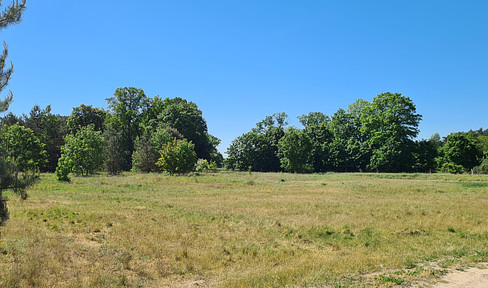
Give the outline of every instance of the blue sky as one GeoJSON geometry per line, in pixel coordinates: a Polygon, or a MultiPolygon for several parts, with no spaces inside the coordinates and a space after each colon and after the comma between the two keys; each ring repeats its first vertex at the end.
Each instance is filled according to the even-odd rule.
{"type": "Polygon", "coordinates": [[[9,46],[9,59],[14,63],[15,71],[8,88],[14,93],[14,102],[10,110],[16,114],[27,113],[36,103],[43,107],[51,103],[54,113],[69,115],[73,107],[83,104],[106,108],[105,98],[111,97],[117,87],[131,86],[144,89],[146,96],[181,97],[196,103],[203,112],[210,133],[222,139],[220,151],[224,152],[234,138],[249,130],[267,115],[286,111],[291,125],[299,125],[296,117],[305,113],[319,111],[329,115],[360,98],[370,101],[377,94],[388,91],[401,93],[411,98],[422,116],[420,138],[428,138],[438,131],[443,137],[451,132],[488,127],[486,109],[488,105],[488,1],[278,1],[133,1],[115,0],[93,1],[28,0],[28,8],[21,23],[2,31],[0,36],[9,46]]]}

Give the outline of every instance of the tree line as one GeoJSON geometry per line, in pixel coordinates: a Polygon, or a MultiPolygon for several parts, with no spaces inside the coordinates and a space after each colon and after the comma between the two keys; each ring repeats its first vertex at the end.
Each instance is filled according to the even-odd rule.
{"type": "MultiPolygon", "coordinates": [[[[303,129],[288,126],[286,113],[278,113],[267,117],[248,132],[234,139],[228,149],[226,159],[216,150],[221,140],[208,133],[207,124],[196,104],[180,98],[147,97],[142,89],[131,87],[117,88],[112,97],[107,98],[108,110],[87,105],[82,105],[73,108],[71,115],[67,116],[52,114],[50,104],[43,109],[36,104],[28,115],[18,116],[7,112],[13,97],[11,91],[0,103],[0,114],[4,115],[0,120],[0,225],[8,216],[5,198],[1,195],[4,190],[11,189],[25,199],[27,195],[24,190],[38,178],[40,172],[54,172],[59,180],[69,181],[71,172],[80,175],[88,175],[103,169],[113,174],[131,170],[146,172],[164,171],[172,174],[193,171],[214,171],[225,164],[228,169],[252,171],[283,171],[303,173],[335,171],[342,172],[433,172],[438,171],[454,173],[475,172],[488,174],[488,130],[481,130],[453,133],[442,139],[437,133],[428,140],[416,140],[422,115],[416,113],[416,108],[411,99],[398,93],[385,93],[378,95],[370,102],[359,99],[345,109],[340,109],[330,117],[320,112],[314,112],[298,117],[303,129]]],[[[26,1],[14,1],[0,13],[0,30],[20,22],[26,6],[26,1]]],[[[6,66],[8,51],[6,44],[0,57],[0,93],[6,87],[13,72],[13,66],[6,66]]]]}
{"type": "Polygon", "coordinates": [[[55,172],[60,180],[70,181],[69,174],[88,175],[103,169],[113,174],[125,171],[184,173],[192,171],[197,167],[202,171],[224,166],[233,170],[270,172],[283,171],[299,173],[326,172],[439,172],[462,173],[467,172],[488,173],[488,130],[481,129],[474,131],[452,133],[443,139],[437,133],[427,140],[415,140],[419,132],[418,126],[422,118],[411,99],[398,93],[385,93],[377,95],[371,102],[360,99],[349,105],[347,109],[340,109],[330,117],[320,112],[313,112],[297,117],[304,128],[289,127],[286,113],[278,113],[266,117],[252,129],[233,140],[227,151],[226,160],[217,149],[220,139],[208,133],[206,121],[197,105],[182,98],[147,97],[142,89],[126,87],[117,89],[112,97],[107,98],[108,110],[83,104],[73,108],[71,116],[52,115],[50,105],[43,109],[36,104],[28,115],[17,116],[10,112],[0,119],[0,145],[7,161],[14,163],[17,171],[25,175],[41,172],[55,172]]]}
{"type": "Polygon", "coordinates": [[[252,129],[233,140],[227,151],[226,166],[231,169],[268,172],[273,171],[283,171],[303,173],[336,171],[337,172],[437,172],[463,173],[465,172],[488,173],[488,130],[481,129],[474,131],[453,133],[442,139],[437,133],[427,140],[415,140],[419,132],[418,126],[423,116],[416,112],[416,107],[410,98],[397,93],[388,92],[377,95],[371,102],[361,99],[357,100],[345,109],[339,109],[330,117],[320,112],[313,112],[297,117],[304,128],[288,127],[286,113],[279,113],[266,117],[252,129]]]}
{"type": "Polygon", "coordinates": [[[10,159],[15,159],[19,171],[24,172],[38,169],[42,172],[55,172],[60,180],[69,180],[69,174],[88,175],[103,169],[113,174],[130,170],[146,172],[166,171],[170,173],[183,173],[192,171],[198,159],[204,159],[208,166],[219,167],[223,166],[223,157],[216,147],[221,142],[218,138],[208,133],[206,121],[197,105],[182,98],[169,98],[163,99],[158,96],[151,98],[146,96],[143,90],[131,87],[117,88],[112,97],[107,98],[108,110],[83,104],[73,108],[71,115],[65,116],[52,114],[50,105],[43,109],[36,104],[28,115],[17,116],[10,112],[2,118],[0,124],[2,128],[0,135],[1,142],[10,159]]]}

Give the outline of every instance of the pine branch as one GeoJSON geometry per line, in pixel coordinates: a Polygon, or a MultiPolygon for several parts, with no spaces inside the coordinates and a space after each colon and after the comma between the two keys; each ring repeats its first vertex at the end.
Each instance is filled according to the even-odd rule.
{"type": "MultiPolygon", "coordinates": [[[[0,14],[0,29],[3,29],[9,26],[9,25],[19,23],[21,20],[22,14],[23,12],[26,8],[26,0],[24,0],[19,4],[19,0],[14,0],[10,6],[6,7],[4,11],[0,14]]],[[[0,0],[0,6],[1,4],[2,0],[1,2],[0,0]]]]}

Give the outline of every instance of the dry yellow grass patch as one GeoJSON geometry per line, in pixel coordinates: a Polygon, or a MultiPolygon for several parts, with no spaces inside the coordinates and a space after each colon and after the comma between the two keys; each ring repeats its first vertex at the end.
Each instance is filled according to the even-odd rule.
{"type": "Polygon", "coordinates": [[[293,287],[330,285],[340,287],[369,285],[386,286],[397,284],[406,285],[420,279],[437,277],[444,272],[427,269],[422,263],[435,262],[444,267],[454,264],[488,260],[488,177],[464,175],[390,174],[344,174],[302,175],[279,173],[246,173],[223,172],[196,176],[174,177],[157,174],[126,174],[117,177],[101,176],[73,179],[72,183],[59,183],[50,175],[43,175],[42,181],[31,189],[28,201],[22,201],[11,195],[9,203],[11,218],[0,231],[0,287],[142,287],[189,286],[193,285],[219,287],[293,287]],[[373,278],[364,276],[379,270],[373,278]]]}

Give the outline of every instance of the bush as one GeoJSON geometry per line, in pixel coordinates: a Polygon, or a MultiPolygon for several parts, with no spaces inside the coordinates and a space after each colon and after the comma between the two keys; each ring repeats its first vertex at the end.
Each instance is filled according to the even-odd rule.
{"type": "Polygon", "coordinates": [[[488,159],[486,158],[484,159],[483,159],[481,164],[473,169],[473,172],[477,174],[488,174],[488,159]]]}
{"type": "Polygon", "coordinates": [[[61,156],[58,161],[58,165],[55,171],[55,174],[58,180],[61,181],[70,182],[69,174],[71,173],[72,167],[72,161],[67,156],[63,154],[61,156]]]}
{"type": "Polygon", "coordinates": [[[194,150],[195,145],[191,142],[187,142],[187,139],[181,140],[177,140],[175,137],[174,140],[164,145],[160,153],[161,157],[156,164],[163,171],[167,172],[171,174],[179,173],[186,173],[191,171],[194,169],[197,159],[196,154],[194,150]]]}
{"type": "Polygon", "coordinates": [[[156,172],[159,170],[156,164],[160,156],[160,149],[166,144],[172,141],[173,137],[178,139],[182,139],[182,136],[175,129],[168,127],[161,127],[153,131],[151,128],[145,130],[142,136],[137,139],[135,149],[136,149],[133,155],[133,167],[136,171],[147,172],[156,172]]]}
{"type": "Polygon", "coordinates": [[[195,169],[196,172],[216,172],[219,170],[215,161],[209,161],[205,159],[198,159],[195,169]]]}
{"type": "Polygon", "coordinates": [[[441,167],[441,172],[455,174],[461,174],[465,172],[465,170],[463,166],[461,165],[457,165],[452,162],[447,162],[449,163],[444,163],[441,167]]]}

